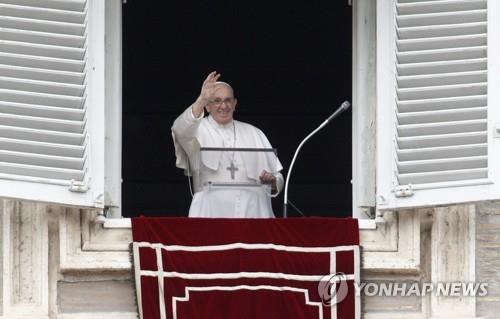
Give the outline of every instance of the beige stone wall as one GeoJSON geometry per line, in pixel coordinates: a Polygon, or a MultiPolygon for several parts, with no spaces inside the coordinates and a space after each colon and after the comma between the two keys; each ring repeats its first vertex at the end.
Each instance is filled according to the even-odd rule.
{"type": "Polygon", "coordinates": [[[476,236],[477,240],[476,245],[476,263],[477,281],[488,283],[488,296],[484,297],[478,297],[476,302],[477,310],[477,314],[485,319],[495,319],[500,318],[500,202],[488,202],[477,205],[476,236]]]}
{"type": "Polygon", "coordinates": [[[39,203],[9,200],[0,200],[0,310],[0,319],[43,319],[137,318],[137,311],[129,251],[128,247],[131,240],[130,228],[105,229],[102,224],[93,222],[97,212],[39,203]]]}
{"type": "MultiPolygon", "coordinates": [[[[444,207],[399,211],[398,214],[390,213],[385,214],[386,223],[378,226],[376,230],[361,230],[362,257],[364,261],[362,271],[362,281],[441,283],[460,282],[477,282],[475,266],[476,236],[476,206],[471,204],[444,207]]],[[[467,319],[480,318],[476,311],[476,297],[444,297],[431,293],[423,297],[363,297],[363,319],[404,319],[467,319]]],[[[484,315],[484,319],[499,318],[498,312],[491,308],[488,317],[484,315]]]]}
{"type": "Polygon", "coordinates": [[[78,280],[73,282],[66,279],[58,282],[58,309],[60,313],[84,313],[95,312],[99,313],[114,312],[128,312],[130,313],[138,311],[135,305],[136,301],[134,293],[134,284],[131,279],[121,280],[110,278],[106,280],[101,280],[91,279],[91,281],[85,281],[78,277],[78,280]]]}

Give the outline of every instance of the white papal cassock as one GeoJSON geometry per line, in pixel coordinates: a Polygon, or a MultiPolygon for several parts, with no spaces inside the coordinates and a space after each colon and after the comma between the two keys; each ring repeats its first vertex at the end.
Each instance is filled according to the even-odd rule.
{"type": "MultiPolygon", "coordinates": [[[[278,172],[282,170],[282,165],[273,153],[221,152],[205,152],[201,159],[200,147],[247,148],[271,148],[271,145],[265,135],[257,128],[249,124],[234,120],[227,124],[219,124],[211,116],[195,118],[192,112],[192,107],[188,107],[175,121],[172,127],[172,134],[175,146],[176,160],[176,166],[185,170],[186,175],[189,167],[189,173],[193,176],[195,193],[190,206],[189,217],[253,218],[267,218],[274,217],[269,190],[263,187],[223,188],[215,188],[207,186],[206,182],[228,181],[246,183],[257,182],[263,169],[278,172]],[[231,178],[228,168],[232,161],[238,169],[231,178]]],[[[281,173],[276,173],[278,193],[283,187],[284,182],[281,173]]]]}

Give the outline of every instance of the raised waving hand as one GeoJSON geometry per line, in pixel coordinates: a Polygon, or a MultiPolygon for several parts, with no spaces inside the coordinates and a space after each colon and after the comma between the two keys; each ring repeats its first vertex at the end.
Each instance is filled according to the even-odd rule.
{"type": "Polygon", "coordinates": [[[212,71],[203,82],[200,94],[198,98],[193,105],[192,113],[195,117],[199,117],[203,113],[203,109],[206,105],[212,101],[215,93],[217,80],[219,79],[221,75],[215,71],[212,71]]]}

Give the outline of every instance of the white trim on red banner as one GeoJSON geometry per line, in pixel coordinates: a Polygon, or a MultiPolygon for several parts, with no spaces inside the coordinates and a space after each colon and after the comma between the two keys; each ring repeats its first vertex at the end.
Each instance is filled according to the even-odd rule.
{"type": "Polygon", "coordinates": [[[248,290],[264,290],[285,291],[302,292],[305,296],[305,304],[318,307],[319,313],[319,319],[323,319],[323,312],[322,303],[318,302],[314,302],[309,299],[309,292],[307,289],[295,288],[297,287],[280,286],[260,285],[256,286],[242,285],[236,286],[218,286],[196,287],[185,287],[185,297],[173,297],[172,302],[173,318],[177,319],[177,301],[181,301],[184,302],[189,301],[189,291],[225,291],[248,290]]]}
{"type": "Polygon", "coordinates": [[[139,245],[136,245],[134,242],[132,246],[133,252],[133,256],[135,268],[134,271],[136,285],[137,299],[139,314],[139,319],[143,319],[143,311],[142,304],[141,299],[142,301],[141,281],[140,260],[139,249],[139,245]]]}
{"type": "Polygon", "coordinates": [[[191,252],[208,251],[219,251],[239,249],[255,250],[268,249],[291,252],[321,252],[330,253],[328,252],[351,251],[360,248],[356,245],[351,245],[331,247],[309,247],[291,246],[272,244],[259,244],[237,243],[218,245],[196,246],[172,245],[165,245],[158,243],[138,242],[134,242],[134,245],[138,245],[140,247],[144,247],[155,248],[160,247],[163,249],[170,251],[187,251],[191,252]]]}
{"type": "MultiPolygon", "coordinates": [[[[336,288],[336,281],[334,281],[331,286],[330,289],[330,296],[332,296],[330,311],[331,312],[330,317],[332,319],[337,319],[337,311],[336,307],[337,303],[336,288]]],[[[330,255],[330,274],[336,274],[336,252],[331,250],[330,255]]]]}
{"type": "MultiPolygon", "coordinates": [[[[265,272],[246,272],[224,273],[214,273],[210,274],[200,273],[190,273],[168,272],[163,272],[160,274],[156,271],[143,271],[139,274],[142,276],[154,277],[173,278],[178,278],[196,280],[226,279],[255,278],[260,278],[283,279],[301,281],[319,281],[326,276],[324,275],[297,275],[281,273],[265,272]]],[[[345,276],[347,280],[355,280],[355,274],[350,274],[345,276]]]]}

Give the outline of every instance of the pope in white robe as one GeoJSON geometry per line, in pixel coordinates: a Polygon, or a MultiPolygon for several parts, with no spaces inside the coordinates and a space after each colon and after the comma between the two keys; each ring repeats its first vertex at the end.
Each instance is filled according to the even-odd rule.
{"type": "Polygon", "coordinates": [[[176,157],[176,166],[185,170],[186,175],[193,175],[194,194],[189,213],[189,217],[250,218],[269,218],[274,217],[271,204],[271,197],[276,196],[283,188],[284,180],[281,174],[282,166],[273,152],[255,152],[221,151],[220,148],[272,149],[271,145],[262,131],[252,125],[234,120],[233,115],[237,101],[230,85],[224,82],[218,82],[219,74],[211,72],[203,83],[200,95],[195,102],[182,113],[175,121],[172,128],[176,157]],[[218,183],[225,184],[234,185],[246,185],[236,186],[212,187],[218,183]],[[219,150],[201,152],[201,148],[219,148],[219,150]],[[204,109],[210,113],[204,118],[204,109]]]}

